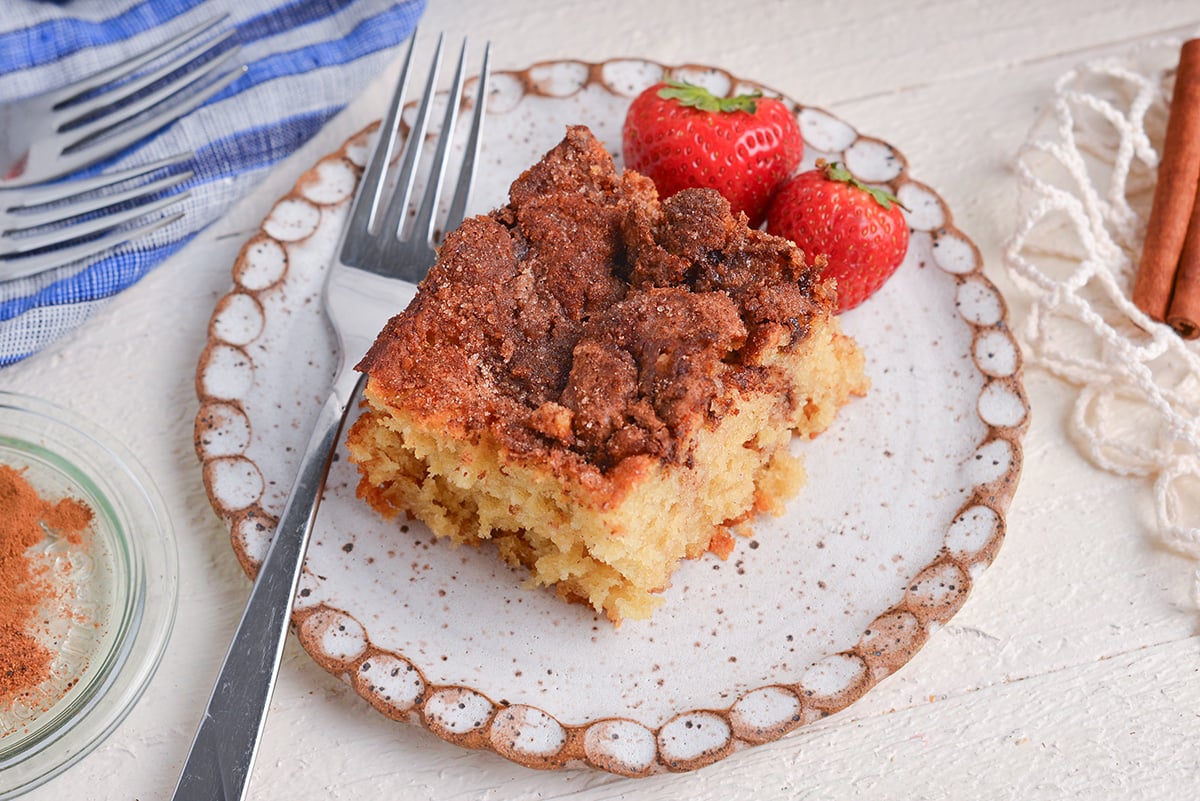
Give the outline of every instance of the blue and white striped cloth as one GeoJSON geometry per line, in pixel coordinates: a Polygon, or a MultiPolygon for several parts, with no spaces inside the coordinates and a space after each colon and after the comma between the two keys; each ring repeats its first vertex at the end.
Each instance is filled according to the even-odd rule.
{"type": "Polygon", "coordinates": [[[203,21],[228,13],[221,30],[234,27],[248,71],[215,97],[144,144],[90,171],[117,169],[195,150],[189,196],[181,205],[185,217],[147,237],[85,263],[28,278],[0,282],[0,367],[19,361],[85,322],[95,309],[177,251],[255,185],[263,173],[310,138],[396,56],[396,45],[411,35],[426,0],[57,0],[51,3],[28,0],[5,0],[0,22],[0,102],[56,88],[112,64],[203,21]]]}

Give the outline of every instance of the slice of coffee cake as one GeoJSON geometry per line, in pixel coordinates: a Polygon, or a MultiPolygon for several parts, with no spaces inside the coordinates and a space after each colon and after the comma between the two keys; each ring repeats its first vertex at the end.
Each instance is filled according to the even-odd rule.
{"type": "Polygon", "coordinates": [[[534,584],[552,585],[563,598],[585,602],[614,620],[649,617],[678,562],[711,551],[725,557],[735,545],[732,533],[761,511],[777,511],[803,482],[803,469],[787,449],[793,435],[814,436],[830,424],[840,406],[866,389],[862,354],[834,319],[834,295],[790,242],[749,228],[716,191],[688,189],[660,203],[651,181],[633,172],[618,173],[610,156],[586,127],[573,127],[562,142],[512,184],[508,206],[472,219],[448,236],[436,263],[410,307],[390,321],[358,368],[368,373],[367,409],[348,435],[351,457],[361,471],[360,495],[385,516],[407,512],[458,544],[492,540],[506,560],[528,567],[534,584]]]}

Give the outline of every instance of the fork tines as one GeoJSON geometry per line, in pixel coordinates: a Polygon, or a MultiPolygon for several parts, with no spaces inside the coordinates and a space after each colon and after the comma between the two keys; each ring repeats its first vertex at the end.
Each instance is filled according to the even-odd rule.
{"type": "Polygon", "coordinates": [[[214,29],[227,18],[223,16],[193,26],[157,46],[60,89],[0,106],[0,118],[9,120],[3,127],[10,135],[4,163],[0,165],[0,186],[29,186],[71,173],[114,155],[197,108],[243,74],[246,67],[236,63],[241,49],[233,40],[235,29],[214,33],[214,29]]]}
{"type": "MultiPolygon", "coordinates": [[[[445,34],[439,36],[421,101],[405,141],[390,200],[383,206],[392,153],[399,134],[399,121],[407,92],[407,81],[414,47],[410,45],[392,102],[381,123],[379,137],[346,228],[347,233],[370,231],[375,237],[348,237],[343,244],[342,260],[350,265],[380,258],[380,251],[391,249],[393,240],[407,251],[405,263],[414,265],[413,274],[400,276],[410,280],[419,280],[416,266],[431,257],[436,243],[437,212],[463,91],[468,43],[463,40],[451,86],[445,95],[446,106],[420,205],[414,211],[411,202],[427,133],[441,65],[445,34]],[[406,217],[411,214],[414,218],[406,225],[406,217]]],[[[489,70],[490,46],[489,41],[484,47],[469,137],[442,230],[452,230],[462,222],[472,183],[479,149],[489,70]]]]}
{"type": "Polygon", "coordinates": [[[237,78],[242,70],[227,70],[240,52],[238,45],[226,46],[235,31],[222,32],[201,46],[192,47],[222,21],[224,17],[202,23],[138,56],[88,77],[59,91],[54,98],[59,132],[66,136],[61,152],[69,154],[85,149],[97,136],[112,135],[129,144],[191,111],[237,78]],[[139,70],[165,57],[164,61],[143,73],[139,70]],[[140,121],[138,116],[152,109],[157,112],[140,121]],[[155,108],[171,100],[166,108],[155,108]]]}
{"type": "Polygon", "coordinates": [[[192,156],[187,154],[141,166],[71,182],[17,190],[0,190],[0,281],[22,278],[79,261],[169,224],[182,217],[182,212],[159,214],[184,198],[188,192],[171,192],[194,175],[192,171],[175,169],[192,156]]]}

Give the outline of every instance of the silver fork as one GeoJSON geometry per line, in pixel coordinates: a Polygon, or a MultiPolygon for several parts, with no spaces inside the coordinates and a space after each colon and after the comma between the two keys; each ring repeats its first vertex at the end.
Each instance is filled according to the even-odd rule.
{"type": "Polygon", "coordinates": [[[216,52],[234,33],[226,31],[201,46],[193,46],[226,18],[221,17],[196,25],[156,47],[57,90],[0,105],[0,187],[26,187],[71,173],[116,154],[193,110],[241,75],[245,68],[229,68],[240,51],[235,45],[220,53],[216,52]],[[142,69],[162,59],[166,60],[142,73],[142,69]]]}
{"type": "Polygon", "coordinates": [[[194,175],[191,170],[175,171],[171,169],[191,158],[189,154],[129,169],[57,184],[10,190],[0,189],[0,281],[22,278],[82,260],[171,223],[183,216],[183,212],[154,216],[187,196],[187,191],[167,194],[194,175]]]}
{"type": "MultiPolygon", "coordinates": [[[[408,234],[404,228],[437,80],[443,44],[440,36],[423,98],[408,136],[393,193],[384,207],[386,178],[393,151],[414,44],[410,43],[399,80],[342,233],[324,287],[324,309],[338,336],[338,369],[328,398],[320,411],[298,471],[182,771],[172,801],[236,801],[244,798],[277,672],[302,564],[326,477],[350,401],[360,391],[363,381],[352,369],[390,317],[403,309],[415,295],[416,285],[435,261],[434,235],[436,214],[462,91],[466,49],[464,41],[424,194],[408,234]]],[[[490,45],[485,47],[470,133],[444,230],[452,229],[462,220],[474,172],[485,103],[490,45]]]]}

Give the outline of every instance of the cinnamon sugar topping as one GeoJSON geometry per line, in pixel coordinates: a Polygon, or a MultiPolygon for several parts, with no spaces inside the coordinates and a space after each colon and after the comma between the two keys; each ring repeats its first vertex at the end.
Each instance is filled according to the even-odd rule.
{"type": "Polygon", "coordinates": [[[43,566],[29,552],[51,532],[78,546],[94,514],[85,503],[72,498],[65,498],[54,501],[43,499],[18,470],[6,465],[0,465],[0,549],[0,708],[6,707],[17,697],[28,692],[48,677],[53,654],[37,637],[34,628],[36,612],[56,591],[43,566]]]}
{"type": "Polygon", "coordinates": [[[470,219],[448,236],[438,260],[409,309],[392,320],[358,368],[372,374],[396,405],[420,410],[460,435],[487,430],[509,452],[537,453],[606,471],[630,456],[645,455],[679,464],[689,460],[696,430],[722,413],[718,400],[726,383],[750,386],[768,379],[760,361],[765,352],[805,337],[814,314],[828,314],[834,299],[792,243],[748,228],[716,191],[687,189],[660,203],[651,181],[635,173],[618,173],[609,154],[586,127],[570,127],[563,142],[513,183],[509,204],[487,216],[470,219]]]}

